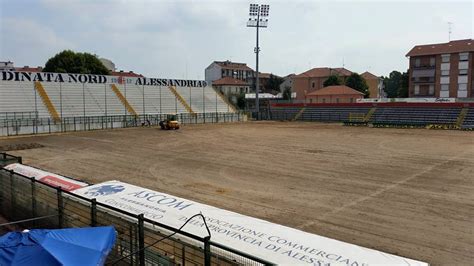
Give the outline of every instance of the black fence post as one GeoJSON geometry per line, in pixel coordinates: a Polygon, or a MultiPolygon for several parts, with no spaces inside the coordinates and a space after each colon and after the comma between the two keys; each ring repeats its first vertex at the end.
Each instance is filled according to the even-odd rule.
{"type": "MultiPolygon", "coordinates": [[[[4,182],[4,176],[3,176],[0,171],[0,211],[1,213],[5,213],[4,206],[4,199],[5,201],[4,195],[4,191],[5,187],[4,182]]],[[[1,164],[0,166],[1,168],[1,164]]]]}
{"type": "MultiPolygon", "coordinates": [[[[34,177],[32,178],[31,179],[31,190],[32,208],[31,213],[32,217],[36,217],[36,181],[34,177]]],[[[33,223],[35,223],[34,221],[33,223]]]]}
{"type": "Polygon", "coordinates": [[[145,252],[144,225],[144,214],[139,214],[141,215],[138,215],[138,238],[139,244],[138,242],[139,254],[139,264],[140,266],[144,266],[145,264],[145,252]]]}
{"type": "Polygon", "coordinates": [[[93,199],[91,199],[91,218],[90,216],[91,221],[90,225],[93,227],[95,227],[97,224],[97,203],[95,198],[93,199]]]}
{"type": "Polygon", "coordinates": [[[59,228],[63,228],[63,204],[62,191],[61,187],[57,187],[57,199],[58,217],[58,226],[59,228]]]}
{"type": "Polygon", "coordinates": [[[186,247],[183,243],[182,250],[182,255],[181,253],[182,257],[181,255],[182,259],[182,266],[185,266],[185,247],[186,247]]]}
{"type": "Polygon", "coordinates": [[[16,218],[16,200],[15,196],[16,194],[14,190],[14,179],[13,174],[14,174],[13,170],[10,170],[10,207],[10,211],[12,215],[10,217],[6,217],[6,218],[10,218],[11,220],[15,220],[16,218]]]}
{"type": "Polygon", "coordinates": [[[204,238],[204,251],[205,261],[204,265],[206,266],[210,266],[211,264],[211,258],[210,241],[210,236],[208,236],[204,238]]]}

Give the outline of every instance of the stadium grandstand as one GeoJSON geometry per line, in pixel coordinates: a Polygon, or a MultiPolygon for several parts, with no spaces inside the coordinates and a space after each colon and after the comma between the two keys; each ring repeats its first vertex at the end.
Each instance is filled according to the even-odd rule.
{"type": "Polygon", "coordinates": [[[159,79],[140,77],[123,77],[94,75],[9,71],[2,71],[0,81],[0,135],[11,135],[74,130],[106,128],[139,125],[145,121],[155,124],[166,114],[177,114],[183,123],[197,123],[229,121],[239,121],[241,117],[225,98],[204,81],[188,80],[159,79]]]}
{"type": "Polygon", "coordinates": [[[363,103],[317,104],[297,104],[273,103],[270,112],[266,114],[265,118],[271,120],[292,120],[330,122],[342,122],[348,125],[366,125],[370,124],[376,127],[421,127],[455,129],[474,129],[474,103],[464,103],[460,102],[446,103],[432,103],[388,102],[386,103],[363,103]]]}

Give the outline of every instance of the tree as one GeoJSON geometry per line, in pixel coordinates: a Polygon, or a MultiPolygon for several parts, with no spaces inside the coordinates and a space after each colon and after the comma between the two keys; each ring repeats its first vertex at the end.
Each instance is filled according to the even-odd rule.
{"type": "Polygon", "coordinates": [[[387,97],[391,98],[402,97],[408,97],[408,73],[405,72],[403,73],[395,70],[390,73],[388,77],[384,77],[383,80],[384,85],[384,89],[387,94],[387,97]]]}
{"type": "Polygon", "coordinates": [[[407,98],[409,95],[408,89],[409,85],[409,77],[407,72],[403,72],[401,77],[400,84],[398,91],[398,97],[401,98],[407,98]]]}
{"type": "Polygon", "coordinates": [[[266,85],[266,88],[264,88],[268,91],[271,91],[280,92],[280,85],[283,83],[284,79],[278,76],[271,74],[266,85]]]}
{"type": "Polygon", "coordinates": [[[77,53],[73,51],[69,50],[65,50],[50,58],[46,63],[43,72],[71,73],[86,74],[94,74],[107,75],[111,73],[109,71],[96,56],[88,53],[77,53]]]}
{"type": "Polygon", "coordinates": [[[245,110],[246,105],[245,92],[244,94],[243,92],[239,94],[237,98],[237,107],[242,110],[245,110]]]}
{"type": "Polygon", "coordinates": [[[341,85],[342,83],[342,82],[341,78],[337,75],[331,75],[324,81],[323,86],[324,87],[336,85],[341,85]]]}
{"type": "Polygon", "coordinates": [[[346,83],[345,85],[362,93],[363,93],[365,98],[367,98],[369,95],[369,91],[368,86],[364,78],[358,74],[357,73],[353,73],[346,79],[346,83]]]}
{"type": "Polygon", "coordinates": [[[283,94],[283,96],[282,94],[284,100],[286,100],[290,101],[292,99],[291,96],[292,92],[291,91],[291,87],[287,86],[284,89],[283,94]]]}

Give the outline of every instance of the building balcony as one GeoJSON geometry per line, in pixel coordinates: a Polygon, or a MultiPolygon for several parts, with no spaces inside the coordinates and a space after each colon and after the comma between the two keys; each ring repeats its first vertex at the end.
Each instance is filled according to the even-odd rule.
{"type": "Polygon", "coordinates": [[[435,79],[434,78],[426,79],[417,79],[417,80],[412,78],[412,83],[417,84],[433,84],[435,83],[435,79]]]}
{"type": "Polygon", "coordinates": [[[436,67],[434,64],[433,66],[427,65],[422,65],[418,66],[412,66],[412,69],[417,70],[422,70],[435,69],[436,67]]]}

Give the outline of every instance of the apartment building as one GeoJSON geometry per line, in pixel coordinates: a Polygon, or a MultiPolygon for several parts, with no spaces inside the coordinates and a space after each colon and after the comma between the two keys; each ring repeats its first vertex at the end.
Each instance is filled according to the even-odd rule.
{"type": "Polygon", "coordinates": [[[369,98],[384,98],[385,96],[384,90],[383,79],[367,71],[361,74],[361,75],[365,80],[369,88],[369,98]]]}
{"type": "Polygon", "coordinates": [[[306,101],[306,96],[310,93],[323,88],[323,84],[329,76],[334,75],[338,75],[345,83],[345,79],[350,76],[352,72],[344,68],[337,68],[321,67],[317,67],[319,68],[314,68],[300,74],[293,76],[293,91],[296,92],[296,100],[302,101],[306,101]]]}
{"type": "Polygon", "coordinates": [[[244,63],[239,63],[228,61],[215,61],[210,64],[205,70],[205,79],[208,84],[213,84],[213,82],[227,77],[243,81],[248,84],[252,84],[253,82],[255,73],[254,70],[249,67],[244,63]]]}
{"type": "Polygon", "coordinates": [[[419,45],[412,48],[406,55],[409,59],[409,97],[473,98],[474,96],[473,76],[474,64],[474,40],[470,39],[457,40],[446,43],[419,45]]]}

